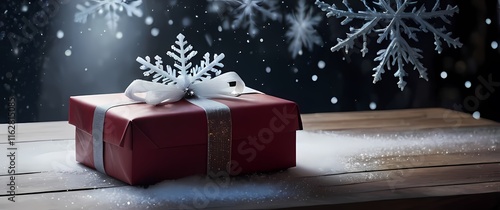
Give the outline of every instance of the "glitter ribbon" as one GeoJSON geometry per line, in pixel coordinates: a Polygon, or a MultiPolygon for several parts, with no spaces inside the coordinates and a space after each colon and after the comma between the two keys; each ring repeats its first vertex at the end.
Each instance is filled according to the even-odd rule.
{"type": "Polygon", "coordinates": [[[94,165],[95,169],[102,173],[106,174],[104,166],[104,160],[103,156],[104,152],[104,144],[103,140],[104,130],[104,125],[105,115],[108,110],[114,107],[132,104],[141,103],[134,101],[128,101],[122,102],[117,103],[98,106],[96,108],[94,111],[93,122],[92,127],[93,149],[93,153],[94,165]]]}
{"type": "Polygon", "coordinates": [[[229,169],[231,158],[231,149],[232,127],[230,108],[226,105],[212,100],[200,98],[186,100],[204,109],[207,119],[208,142],[207,143],[207,175],[211,176],[214,175],[219,174],[219,172],[225,172],[229,173],[229,169]]]}

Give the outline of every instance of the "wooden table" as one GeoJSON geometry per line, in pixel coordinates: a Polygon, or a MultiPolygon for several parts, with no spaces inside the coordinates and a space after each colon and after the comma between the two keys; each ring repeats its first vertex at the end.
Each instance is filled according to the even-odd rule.
{"type": "Polygon", "coordinates": [[[437,108],[405,110],[306,114],[302,115],[304,131],[297,131],[297,167],[280,172],[234,177],[228,182],[220,183],[197,176],[167,181],[148,187],[132,187],[89,169],[74,161],[74,127],[64,122],[22,123],[16,125],[16,146],[8,146],[7,125],[0,125],[0,169],[0,209],[183,209],[205,208],[214,209],[257,208],[360,209],[381,207],[403,209],[437,209],[443,207],[465,209],[476,207],[499,209],[500,202],[500,124],[484,119],[477,120],[466,114],[437,108]],[[8,174],[9,156],[12,147],[16,148],[15,202],[9,201],[8,186],[12,177],[8,174]]]}

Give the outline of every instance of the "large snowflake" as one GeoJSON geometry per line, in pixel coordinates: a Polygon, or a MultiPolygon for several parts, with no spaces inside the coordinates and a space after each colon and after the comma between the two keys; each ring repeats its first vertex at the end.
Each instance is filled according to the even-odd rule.
{"type": "Polygon", "coordinates": [[[278,11],[278,0],[209,0],[209,2],[212,2],[212,5],[217,7],[217,9],[212,9],[216,11],[220,10],[220,6],[219,2],[224,2],[231,5],[232,9],[230,12],[234,19],[231,24],[232,28],[235,29],[245,28],[248,29],[248,32],[251,37],[255,37],[259,31],[257,21],[267,21],[267,19],[275,20],[279,20],[281,18],[281,14],[278,11]]]}
{"type": "Polygon", "coordinates": [[[124,0],[89,0],[83,5],[77,4],[76,8],[80,11],[74,15],[74,21],[81,23],[86,23],[89,15],[93,18],[98,14],[100,15],[104,14],[105,20],[106,18],[108,28],[112,30],[116,30],[120,17],[118,13],[125,10],[128,16],[133,16],[142,17],[143,13],[141,9],[137,7],[142,4],[142,0],[133,1],[129,3],[124,0]]]}
{"type": "Polygon", "coordinates": [[[156,60],[153,64],[151,58],[147,55],[145,59],[138,57],[137,61],[143,65],[139,68],[145,72],[143,72],[144,76],[152,76],[153,80],[151,81],[169,85],[177,85],[181,87],[184,87],[197,82],[211,79],[212,77],[219,76],[221,72],[220,68],[225,67],[221,62],[225,55],[222,53],[218,55],[214,54],[212,62],[210,59],[210,54],[206,53],[203,57],[205,59],[201,61],[199,65],[193,66],[190,60],[199,53],[193,50],[193,46],[186,41],[184,34],[179,34],[175,43],[178,46],[172,45],[171,48],[173,51],[167,51],[167,55],[175,60],[173,67],[169,65],[164,66],[162,57],[157,55],[153,58],[156,60]]]}
{"type": "Polygon", "coordinates": [[[285,35],[289,43],[289,47],[288,49],[291,54],[293,58],[302,53],[302,49],[304,45],[309,51],[312,51],[314,45],[322,45],[322,39],[314,28],[318,26],[322,19],[322,17],[318,15],[313,15],[313,8],[308,8],[306,5],[305,0],[300,0],[296,9],[296,13],[287,14],[286,18],[289,28],[285,35]]]}
{"type": "Polygon", "coordinates": [[[446,42],[447,45],[456,48],[463,46],[457,38],[451,38],[451,32],[446,32],[446,28],[437,28],[430,23],[429,20],[441,19],[445,23],[449,24],[450,22],[447,18],[452,16],[459,11],[458,7],[447,5],[446,11],[439,8],[439,0],[436,1],[432,9],[428,11],[424,4],[418,9],[415,1],[407,0],[376,0],[371,7],[365,0],[361,0],[366,10],[362,11],[355,11],[350,6],[346,0],[342,2],[347,9],[345,10],[340,9],[334,4],[330,5],[322,1],[315,0],[320,9],[326,12],[327,17],[345,18],[340,24],[345,25],[356,19],[361,20],[366,22],[359,28],[351,27],[346,39],[338,39],[338,43],[330,49],[335,52],[344,48],[346,52],[353,47],[356,39],[362,37],[363,40],[362,57],[368,52],[367,45],[367,36],[372,33],[378,34],[377,43],[381,44],[385,40],[391,40],[386,48],[378,51],[377,56],[374,60],[381,62],[373,70],[374,83],[381,80],[381,76],[385,71],[385,69],[390,70],[392,66],[396,66],[398,70],[393,76],[399,77],[398,87],[403,90],[406,84],[404,77],[408,75],[404,69],[405,63],[413,65],[414,69],[418,70],[421,78],[428,80],[426,69],[420,61],[422,51],[418,48],[410,46],[408,40],[418,41],[417,37],[415,33],[421,31],[426,33],[430,32],[434,35],[435,43],[435,50],[440,54],[442,50],[442,41],[446,42]]]}

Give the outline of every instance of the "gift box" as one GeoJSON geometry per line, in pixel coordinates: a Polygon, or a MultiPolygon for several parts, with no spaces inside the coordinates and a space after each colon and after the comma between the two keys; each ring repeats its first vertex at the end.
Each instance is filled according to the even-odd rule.
{"type": "Polygon", "coordinates": [[[233,175],[280,170],[295,166],[296,129],[301,129],[300,117],[297,105],[293,102],[263,94],[244,94],[233,99],[209,99],[229,107],[230,115],[221,120],[229,123],[229,127],[225,124],[218,124],[221,119],[210,119],[204,107],[185,99],[173,103],[154,105],[133,102],[122,93],[97,95],[76,96],[70,97],[69,123],[76,126],[76,160],[89,167],[96,168],[96,159],[101,159],[105,174],[132,185],[152,184],[167,179],[173,179],[191,175],[203,174],[223,176],[227,170],[227,175],[233,175]],[[102,117],[104,122],[102,133],[96,132],[96,110],[103,107],[109,108],[102,117]],[[212,172],[209,166],[225,159],[231,160],[225,169],[217,172],[212,172]],[[227,142],[209,143],[217,132],[230,137],[227,142]],[[96,153],[95,136],[102,138],[101,151],[96,153]]]}

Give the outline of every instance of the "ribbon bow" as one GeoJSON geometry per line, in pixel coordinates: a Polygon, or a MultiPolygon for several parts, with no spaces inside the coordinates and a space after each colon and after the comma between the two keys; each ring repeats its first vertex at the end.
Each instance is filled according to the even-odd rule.
{"type": "MultiPolygon", "coordinates": [[[[145,102],[149,104],[155,105],[163,102],[170,103],[176,102],[185,97],[191,97],[195,96],[201,98],[221,98],[241,95],[245,87],[244,83],[237,73],[233,72],[228,72],[212,79],[197,82],[181,83],[176,83],[173,85],[166,85],[159,83],[142,80],[135,80],[126,88],[125,95],[131,99],[137,101],[145,102]],[[236,85],[232,87],[228,84],[236,82],[236,85]],[[135,95],[142,93],[143,96],[135,95]]],[[[181,81],[182,81],[182,78],[177,78],[181,81]]]]}
{"type": "Polygon", "coordinates": [[[155,105],[163,102],[170,103],[176,102],[185,97],[212,98],[224,98],[241,95],[245,88],[245,84],[236,72],[230,72],[220,75],[221,71],[216,68],[225,66],[220,62],[225,56],[224,54],[214,55],[214,60],[210,62],[210,54],[206,53],[200,65],[192,68],[192,63],[188,61],[197,54],[197,51],[190,51],[194,48],[190,45],[186,46],[187,41],[184,41],[184,35],[179,34],[176,42],[177,46],[172,45],[172,49],[178,54],[168,51],[167,55],[178,61],[174,64],[175,70],[167,64],[165,72],[161,56],[155,56],[156,62],[152,64],[149,57],[145,59],[139,57],[135,60],[142,64],[141,68],[144,72],[145,76],[153,75],[153,82],[142,80],[136,80],[131,83],[125,91],[125,95],[133,100],[155,105]]]}

